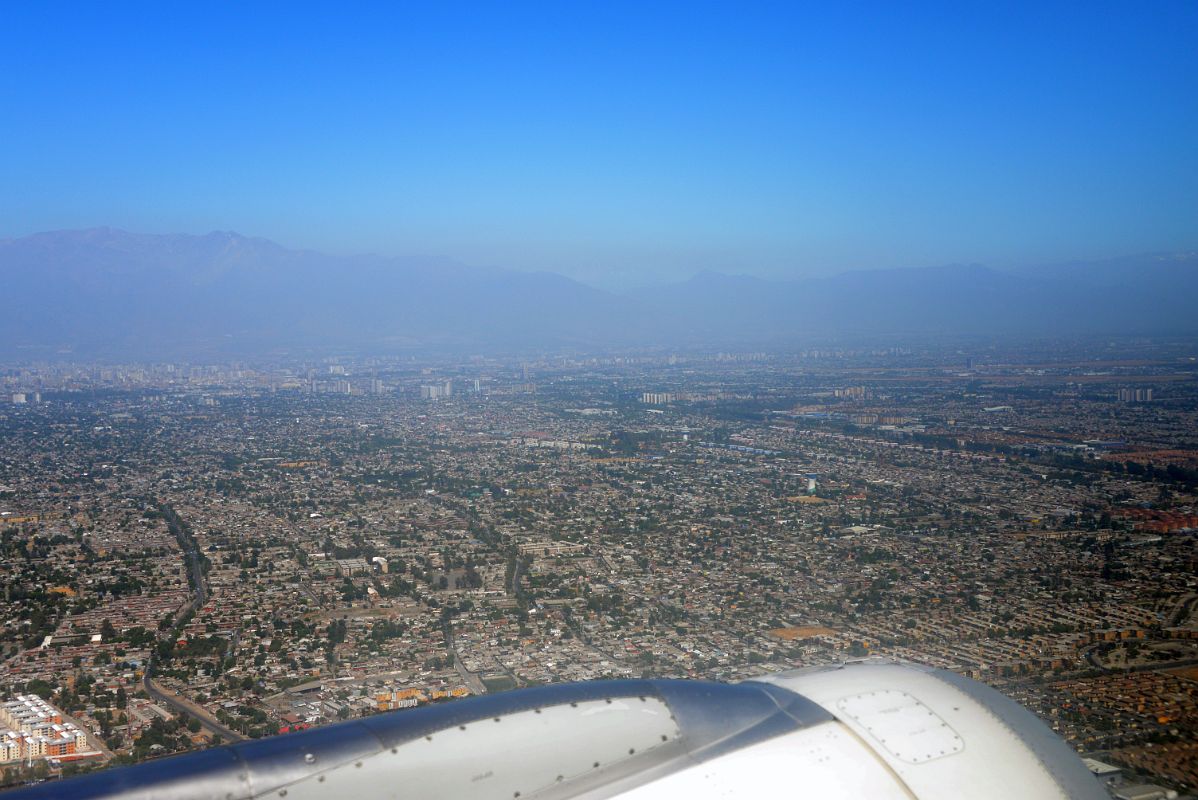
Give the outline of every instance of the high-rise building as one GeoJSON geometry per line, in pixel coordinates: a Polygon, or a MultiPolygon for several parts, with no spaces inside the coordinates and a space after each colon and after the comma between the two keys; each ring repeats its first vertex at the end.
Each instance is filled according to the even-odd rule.
{"type": "Polygon", "coordinates": [[[641,402],[646,404],[655,405],[662,405],[674,402],[676,398],[673,393],[655,392],[646,392],[641,394],[641,402]]]}
{"type": "Polygon", "coordinates": [[[452,380],[446,380],[442,383],[421,385],[420,389],[421,399],[431,399],[433,400],[447,398],[452,395],[452,380]]]}
{"type": "Polygon", "coordinates": [[[1119,389],[1117,396],[1119,402],[1128,403],[1134,403],[1151,402],[1153,399],[1153,388],[1138,388],[1126,387],[1119,389]]]}

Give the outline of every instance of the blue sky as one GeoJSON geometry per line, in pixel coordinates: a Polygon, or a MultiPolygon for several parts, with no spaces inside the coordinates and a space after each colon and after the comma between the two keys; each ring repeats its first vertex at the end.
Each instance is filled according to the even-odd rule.
{"type": "Polygon", "coordinates": [[[516,3],[9,3],[0,26],[0,238],[51,229],[111,225],[144,232],[231,230],[324,251],[439,255],[475,264],[554,270],[611,286],[652,282],[708,269],[766,275],[825,273],[844,269],[977,262],[1000,266],[1198,247],[1198,3],[1161,1],[1146,3],[516,3]]]}

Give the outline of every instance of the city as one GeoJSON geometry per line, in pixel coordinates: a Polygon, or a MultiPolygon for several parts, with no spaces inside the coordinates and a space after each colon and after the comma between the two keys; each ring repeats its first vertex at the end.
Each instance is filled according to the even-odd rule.
{"type": "Polygon", "coordinates": [[[1198,2],[750,3],[334,2],[294,3],[8,3],[0,30],[3,117],[0,181],[0,800],[676,800],[793,795],[886,800],[1198,800],[1198,2]]]}
{"type": "Polygon", "coordinates": [[[6,599],[0,642],[6,783],[84,771],[250,738],[277,736],[346,719],[545,683],[641,676],[736,680],[799,667],[882,657],[940,667],[986,682],[1028,706],[1104,774],[1185,791],[1198,791],[1198,354],[1189,340],[1078,340],[1012,345],[914,342],[898,347],[829,346],[784,352],[632,352],[511,357],[326,357],[266,363],[31,364],[0,369],[0,568],[6,599]]]}

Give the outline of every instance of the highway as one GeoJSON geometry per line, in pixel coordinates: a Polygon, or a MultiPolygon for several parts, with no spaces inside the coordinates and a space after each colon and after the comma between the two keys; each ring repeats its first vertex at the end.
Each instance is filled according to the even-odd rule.
{"type": "MultiPolygon", "coordinates": [[[[194,595],[186,610],[177,617],[168,635],[176,638],[181,630],[183,621],[205,604],[208,592],[199,554],[194,541],[188,534],[175,511],[168,506],[160,506],[161,510],[169,528],[177,540],[186,560],[194,595]]],[[[186,714],[195,718],[203,728],[214,734],[219,734],[225,742],[243,741],[244,737],[220,723],[206,710],[197,704],[158,685],[152,678],[156,665],[156,652],[152,651],[143,678],[143,687],[151,698],[170,707],[178,713],[186,714]]]]}
{"type": "Polygon", "coordinates": [[[203,728],[214,734],[219,734],[225,743],[243,741],[244,737],[220,723],[202,707],[156,684],[147,672],[143,677],[143,688],[152,699],[168,706],[178,713],[186,714],[196,719],[203,728]]]}
{"type": "Polygon", "coordinates": [[[455,649],[453,650],[454,666],[463,681],[474,694],[479,695],[484,694],[488,691],[478,675],[467,670],[455,649]]]}

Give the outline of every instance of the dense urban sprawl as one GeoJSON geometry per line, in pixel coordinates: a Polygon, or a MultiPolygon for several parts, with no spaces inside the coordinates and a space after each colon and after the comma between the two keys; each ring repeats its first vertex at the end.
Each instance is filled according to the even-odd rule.
{"type": "Polygon", "coordinates": [[[250,737],[273,736],[346,718],[540,683],[643,675],[731,680],[797,667],[879,656],[934,665],[986,681],[1030,707],[1077,748],[1138,777],[1184,790],[1198,788],[1198,364],[1184,344],[1051,343],[1019,348],[822,349],[791,353],[560,356],[531,359],[330,359],[285,365],[33,365],[0,370],[0,700],[0,751],[9,783],[250,737]],[[38,705],[52,722],[24,732],[13,713],[38,705]]]}

